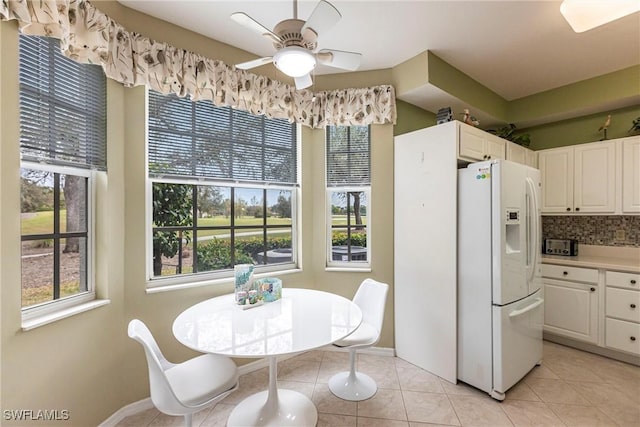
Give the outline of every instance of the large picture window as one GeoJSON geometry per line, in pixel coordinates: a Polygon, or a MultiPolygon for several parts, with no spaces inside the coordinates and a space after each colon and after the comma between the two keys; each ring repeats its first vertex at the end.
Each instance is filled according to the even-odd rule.
{"type": "Polygon", "coordinates": [[[326,158],[327,206],[327,266],[334,267],[361,268],[370,266],[370,188],[370,135],[368,126],[331,126],[326,129],[326,158]]]}
{"type": "Polygon", "coordinates": [[[297,130],[295,125],[280,119],[270,119],[225,107],[218,107],[207,101],[197,102],[149,91],[149,112],[148,161],[152,211],[150,265],[150,280],[206,274],[208,278],[231,276],[234,264],[253,263],[258,271],[278,270],[296,266],[295,212],[297,185],[297,130]]]}
{"type": "Polygon", "coordinates": [[[95,170],[106,171],[106,79],[100,66],[77,63],[63,56],[60,51],[58,39],[21,35],[19,41],[19,78],[21,181],[21,262],[22,306],[26,316],[41,314],[95,298],[92,270],[93,224],[93,207],[92,186],[95,170]]]}

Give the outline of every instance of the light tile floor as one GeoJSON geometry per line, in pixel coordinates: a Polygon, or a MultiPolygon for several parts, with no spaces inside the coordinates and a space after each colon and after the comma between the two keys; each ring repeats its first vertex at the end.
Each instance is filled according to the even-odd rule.
{"type": "MultiPolygon", "coordinates": [[[[318,426],[333,426],[412,427],[441,425],[464,426],[607,426],[640,427],[640,368],[610,359],[545,341],[543,365],[535,368],[508,392],[505,401],[497,402],[483,392],[461,383],[454,385],[399,358],[368,355],[358,355],[358,369],[373,377],[379,387],[377,394],[369,400],[356,403],[341,400],[332,395],[327,386],[328,379],[336,372],[348,369],[348,353],[325,351],[312,351],[281,362],[278,368],[279,387],[296,390],[309,396],[318,408],[318,426]]],[[[251,394],[266,389],[268,380],[268,370],[264,369],[241,376],[239,389],[220,403],[194,415],[193,425],[202,427],[225,426],[228,415],[236,404],[251,394]]],[[[117,426],[182,426],[182,417],[170,417],[151,409],[122,420],[117,426]]]]}

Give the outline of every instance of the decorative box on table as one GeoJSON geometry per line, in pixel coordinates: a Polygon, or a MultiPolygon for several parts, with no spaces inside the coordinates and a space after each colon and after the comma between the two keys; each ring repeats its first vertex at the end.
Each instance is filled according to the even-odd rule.
{"type": "Polygon", "coordinates": [[[238,304],[243,298],[247,298],[248,294],[250,290],[254,289],[254,281],[253,277],[254,265],[250,264],[238,264],[234,266],[235,284],[235,300],[238,304]]]}
{"type": "Polygon", "coordinates": [[[264,302],[272,302],[277,300],[281,298],[282,292],[282,283],[281,279],[277,278],[272,278],[268,277],[255,280],[255,286],[258,291],[258,293],[262,295],[264,302]]]}

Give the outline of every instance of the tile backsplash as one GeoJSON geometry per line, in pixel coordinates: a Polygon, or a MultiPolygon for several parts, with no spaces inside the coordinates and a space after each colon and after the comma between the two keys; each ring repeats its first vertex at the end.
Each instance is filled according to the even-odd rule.
{"type": "Polygon", "coordinates": [[[640,216],[542,216],[542,238],[567,238],[576,239],[579,244],[606,246],[640,247],[640,216]]]}

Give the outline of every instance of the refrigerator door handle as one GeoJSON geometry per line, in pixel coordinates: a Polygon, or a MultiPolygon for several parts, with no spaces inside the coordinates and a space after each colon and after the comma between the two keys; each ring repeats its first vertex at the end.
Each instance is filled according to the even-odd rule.
{"type": "Polygon", "coordinates": [[[538,209],[538,201],[536,196],[536,192],[532,178],[526,178],[527,188],[527,201],[526,205],[527,209],[527,225],[526,229],[527,233],[527,267],[530,267],[528,280],[533,280],[535,273],[536,267],[538,260],[538,251],[537,253],[538,243],[539,226],[538,209]]]}
{"type": "Polygon", "coordinates": [[[539,306],[544,302],[544,298],[537,298],[535,302],[521,309],[515,310],[509,313],[510,318],[519,316],[534,309],[539,306]]]}

